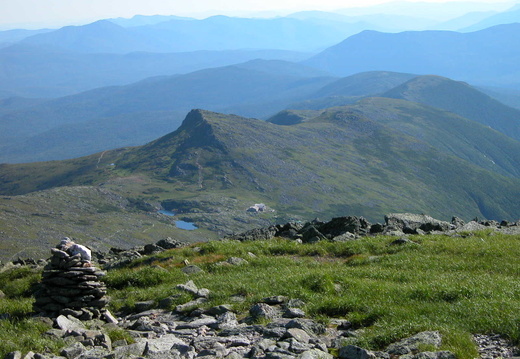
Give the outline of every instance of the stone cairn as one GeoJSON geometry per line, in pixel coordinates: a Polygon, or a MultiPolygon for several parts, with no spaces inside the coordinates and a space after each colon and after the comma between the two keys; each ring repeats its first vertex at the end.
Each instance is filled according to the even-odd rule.
{"type": "Polygon", "coordinates": [[[41,282],[35,292],[34,310],[49,317],[58,317],[59,315],[72,316],[81,320],[90,320],[96,318],[102,318],[106,313],[105,307],[108,302],[106,295],[106,286],[99,279],[106,274],[92,265],[90,250],[84,246],[76,244],[66,237],[57,247],[51,249],[52,256],[44,269],[41,282]]]}

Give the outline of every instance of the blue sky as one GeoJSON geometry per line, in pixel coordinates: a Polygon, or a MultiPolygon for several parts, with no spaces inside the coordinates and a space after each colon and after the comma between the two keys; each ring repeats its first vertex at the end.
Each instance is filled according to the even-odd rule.
{"type": "MultiPolygon", "coordinates": [[[[367,6],[389,2],[392,0],[216,0],[74,0],[0,0],[0,29],[17,28],[28,28],[57,27],[65,25],[83,24],[104,18],[119,17],[131,17],[136,14],[149,15],[157,14],[202,17],[218,14],[237,16],[249,16],[254,13],[261,12],[259,15],[285,14],[300,10],[318,10],[331,11],[344,8],[367,6]]],[[[457,0],[461,2],[477,1],[483,3],[504,4],[513,2],[506,0],[457,0]]],[[[445,2],[445,0],[428,0],[428,2],[445,2]]],[[[473,10],[468,5],[468,11],[473,10]]]]}

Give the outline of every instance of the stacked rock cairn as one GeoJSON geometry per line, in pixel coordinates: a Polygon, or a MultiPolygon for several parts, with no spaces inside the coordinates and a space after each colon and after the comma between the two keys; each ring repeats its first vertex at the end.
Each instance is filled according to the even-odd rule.
{"type": "Polygon", "coordinates": [[[37,312],[49,317],[56,317],[60,315],[70,315],[81,320],[89,320],[103,317],[106,311],[105,307],[108,302],[106,295],[106,286],[99,279],[107,273],[96,268],[91,261],[91,251],[87,247],[75,243],[68,238],[64,238],[57,247],[51,249],[52,256],[44,269],[41,282],[35,292],[35,301],[33,309],[37,312]]]}

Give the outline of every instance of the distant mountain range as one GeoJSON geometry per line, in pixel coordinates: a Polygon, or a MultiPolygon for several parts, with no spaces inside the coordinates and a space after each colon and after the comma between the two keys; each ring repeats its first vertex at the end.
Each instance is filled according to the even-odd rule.
{"type": "Polygon", "coordinates": [[[342,14],[347,14],[351,16],[361,16],[373,14],[383,14],[420,17],[437,20],[442,22],[462,16],[466,15],[469,9],[473,12],[490,12],[488,11],[498,12],[507,11],[515,2],[505,1],[499,3],[460,1],[450,1],[441,3],[437,2],[429,2],[423,1],[419,2],[401,1],[396,1],[388,2],[366,7],[350,8],[337,11],[342,14]]]}
{"type": "Polygon", "coordinates": [[[352,36],[340,43],[303,62],[305,64],[341,76],[367,71],[389,71],[422,74],[434,74],[467,81],[475,85],[512,87],[520,88],[520,76],[518,70],[518,64],[520,60],[520,24],[508,24],[470,33],[462,33],[442,31],[405,32],[394,34],[368,31],[352,36]]]}
{"type": "Polygon", "coordinates": [[[83,53],[126,53],[139,51],[164,53],[169,52],[214,51],[248,49],[274,49],[309,52],[328,47],[363,29],[356,24],[342,23],[339,29],[337,24],[320,23],[292,18],[252,19],[215,16],[203,20],[189,19],[175,19],[148,25],[124,27],[108,20],[101,20],[84,26],[68,26],[54,31],[28,37],[21,41],[22,44],[44,46],[49,48],[73,51],[83,53]]]}
{"type": "Polygon", "coordinates": [[[186,112],[196,107],[251,117],[266,118],[283,109],[303,109],[320,110],[326,108],[353,104],[364,97],[377,96],[402,99],[424,104],[456,114],[493,128],[516,140],[520,139],[519,124],[520,110],[508,107],[466,84],[439,77],[387,72],[374,72],[362,73],[340,79],[329,77],[324,73],[304,66],[282,61],[265,61],[258,60],[236,65],[199,71],[185,75],[156,78],[126,86],[105,88],[48,101],[4,101],[0,115],[0,137],[2,141],[0,162],[25,162],[71,158],[120,147],[140,145],[176,129],[180,124],[186,112]]]}
{"type": "Polygon", "coordinates": [[[305,11],[278,18],[258,19],[216,16],[201,20],[171,16],[137,16],[131,19],[108,19],[81,26],[69,26],[54,30],[13,30],[0,32],[0,98],[17,96],[26,97],[56,97],[69,95],[103,86],[123,85],[154,76],[183,74],[202,69],[235,64],[255,59],[282,60],[297,62],[306,60],[305,64],[343,76],[369,71],[389,71],[422,74],[435,74],[469,82],[481,86],[520,88],[520,81],[516,66],[518,59],[519,25],[510,23],[520,21],[518,6],[499,12],[488,12],[492,7],[476,3],[473,9],[481,12],[465,13],[457,3],[447,4],[395,3],[391,9],[376,6],[363,12],[352,9],[344,14],[315,11],[305,11]],[[442,31],[413,31],[394,33],[405,30],[446,29],[480,29],[485,25],[478,25],[479,20],[488,25],[509,24],[466,34],[442,31]],[[432,20],[440,10],[461,16],[442,22],[432,20]]]}
{"type": "Polygon", "coordinates": [[[44,98],[65,96],[101,87],[119,85],[126,85],[149,77],[182,74],[213,67],[217,67],[240,63],[256,59],[298,61],[308,58],[308,54],[282,50],[238,50],[216,51],[202,51],[179,53],[155,53],[137,52],[126,54],[88,53],[79,53],[72,51],[51,49],[47,47],[17,44],[0,50],[0,68],[6,68],[10,71],[0,71],[0,98],[19,96],[24,97],[37,97],[44,98]]]}
{"type": "Polygon", "coordinates": [[[511,8],[506,11],[495,14],[484,18],[480,21],[464,28],[460,29],[462,31],[466,31],[468,32],[481,30],[487,28],[498,25],[505,24],[520,23],[520,3],[511,8]]]}
{"type": "Polygon", "coordinates": [[[286,107],[289,103],[300,101],[335,79],[318,70],[295,64],[281,61],[263,61],[259,60],[237,65],[199,71],[184,75],[153,78],[127,86],[101,88],[76,95],[51,100],[25,107],[16,106],[11,110],[0,111],[0,162],[23,162],[41,160],[71,158],[117,147],[140,145],[176,129],[188,111],[196,107],[203,107],[211,110],[238,113],[245,116],[267,117],[286,107]],[[34,151],[34,144],[38,144],[38,151],[34,151]]]}

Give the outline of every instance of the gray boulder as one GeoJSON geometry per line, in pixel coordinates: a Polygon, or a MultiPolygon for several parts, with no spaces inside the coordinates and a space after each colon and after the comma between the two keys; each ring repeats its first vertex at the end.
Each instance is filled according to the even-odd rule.
{"type": "Polygon", "coordinates": [[[340,217],[334,218],[330,221],[325,223],[318,227],[319,231],[329,238],[334,238],[342,235],[348,233],[356,235],[364,235],[370,233],[371,224],[367,220],[362,217],[349,216],[347,217],[340,217]]]}
{"type": "Polygon", "coordinates": [[[284,303],[288,301],[288,297],[284,296],[272,296],[264,298],[261,301],[264,303],[271,305],[283,304],[284,303]]]}
{"type": "Polygon", "coordinates": [[[455,354],[449,351],[440,351],[438,352],[421,352],[416,354],[412,356],[412,359],[456,359],[456,358],[455,354]]]}
{"type": "Polygon", "coordinates": [[[395,245],[399,245],[410,244],[417,245],[419,244],[415,242],[406,237],[402,237],[400,238],[395,240],[390,243],[390,245],[395,246],[395,245]]]}
{"type": "Polygon", "coordinates": [[[302,229],[300,233],[302,236],[302,242],[305,243],[311,243],[327,239],[327,237],[323,234],[313,225],[308,225],[302,229]]]}
{"type": "Polygon", "coordinates": [[[269,305],[265,303],[257,303],[251,307],[249,311],[252,318],[255,319],[265,319],[270,320],[281,317],[280,311],[269,305]]]}
{"type": "Polygon", "coordinates": [[[171,237],[167,237],[169,238],[163,239],[155,243],[159,246],[165,249],[170,249],[182,247],[186,245],[186,244],[177,240],[171,238],[171,237]]]}
{"type": "Polygon", "coordinates": [[[298,308],[293,308],[289,307],[287,308],[286,308],[283,314],[283,317],[286,318],[303,318],[307,315],[306,314],[302,309],[298,308]]]}
{"type": "Polygon", "coordinates": [[[386,225],[390,226],[409,234],[416,234],[419,229],[426,232],[437,231],[449,231],[453,226],[448,222],[437,220],[430,216],[421,214],[399,213],[392,213],[385,216],[386,225]]]}
{"type": "Polygon", "coordinates": [[[442,337],[438,331],[427,331],[418,333],[413,336],[392,344],[388,346],[386,350],[389,354],[398,355],[402,355],[411,353],[419,351],[419,346],[424,345],[430,345],[436,347],[436,348],[440,346],[442,341],[442,337]]]}
{"type": "Polygon", "coordinates": [[[266,240],[273,239],[277,232],[277,228],[275,226],[271,226],[266,228],[257,228],[238,234],[226,238],[241,241],[247,241],[266,240]]]}
{"type": "Polygon", "coordinates": [[[120,359],[129,358],[135,356],[140,357],[138,356],[142,356],[145,350],[146,346],[146,342],[142,341],[144,342],[139,342],[132,344],[123,346],[119,346],[115,348],[114,349],[114,355],[115,359],[120,359]]]}
{"type": "Polygon", "coordinates": [[[147,244],[144,246],[144,250],[142,254],[148,255],[152,254],[159,253],[165,250],[164,248],[155,244],[147,244]]]}
{"type": "Polygon", "coordinates": [[[301,329],[297,328],[289,328],[286,332],[286,336],[289,338],[293,338],[298,341],[302,343],[309,343],[311,337],[308,333],[301,329]]]}
{"type": "Polygon", "coordinates": [[[78,342],[77,342],[61,350],[60,355],[61,355],[68,359],[76,358],[82,354],[86,351],[86,349],[84,345],[78,342]]]}
{"type": "Polygon", "coordinates": [[[186,343],[172,334],[166,334],[158,338],[146,340],[146,346],[144,351],[144,355],[147,355],[163,353],[167,353],[171,350],[174,345],[186,345],[186,343]]]}
{"type": "Polygon", "coordinates": [[[457,232],[471,232],[483,230],[489,228],[484,225],[477,223],[479,222],[473,221],[471,221],[456,229],[457,232]]]}
{"type": "Polygon", "coordinates": [[[61,315],[56,318],[56,324],[58,328],[63,330],[66,332],[78,332],[80,333],[86,330],[86,328],[84,324],[80,320],[73,317],[66,317],[62,315],[61,315]]]}
{"type": "Polygon", "coordinates": [[[248,261],[242,258],[236,257],[230,257],[225,261],[231,265],[237,266],[241,265],[248,264],[248,261]]]}
{"type": "Polygon", "coordinates": [[[198,288],[192,280],[191,280],[183,284],[178,284],[176,287],[176,289],[195,295],[197,294],[199,289],[198,288]]]}
{"type": "Polygon", "coordinates": [[[326,328],[324,325],[317,322],[311,319],[307,319],[297,318],[298,319],[293,319],[288,322],[285,326],[287,328],[298,328],[303,330],[312,336],[313,335],[321,335],[326,332],[326,328]]]}

